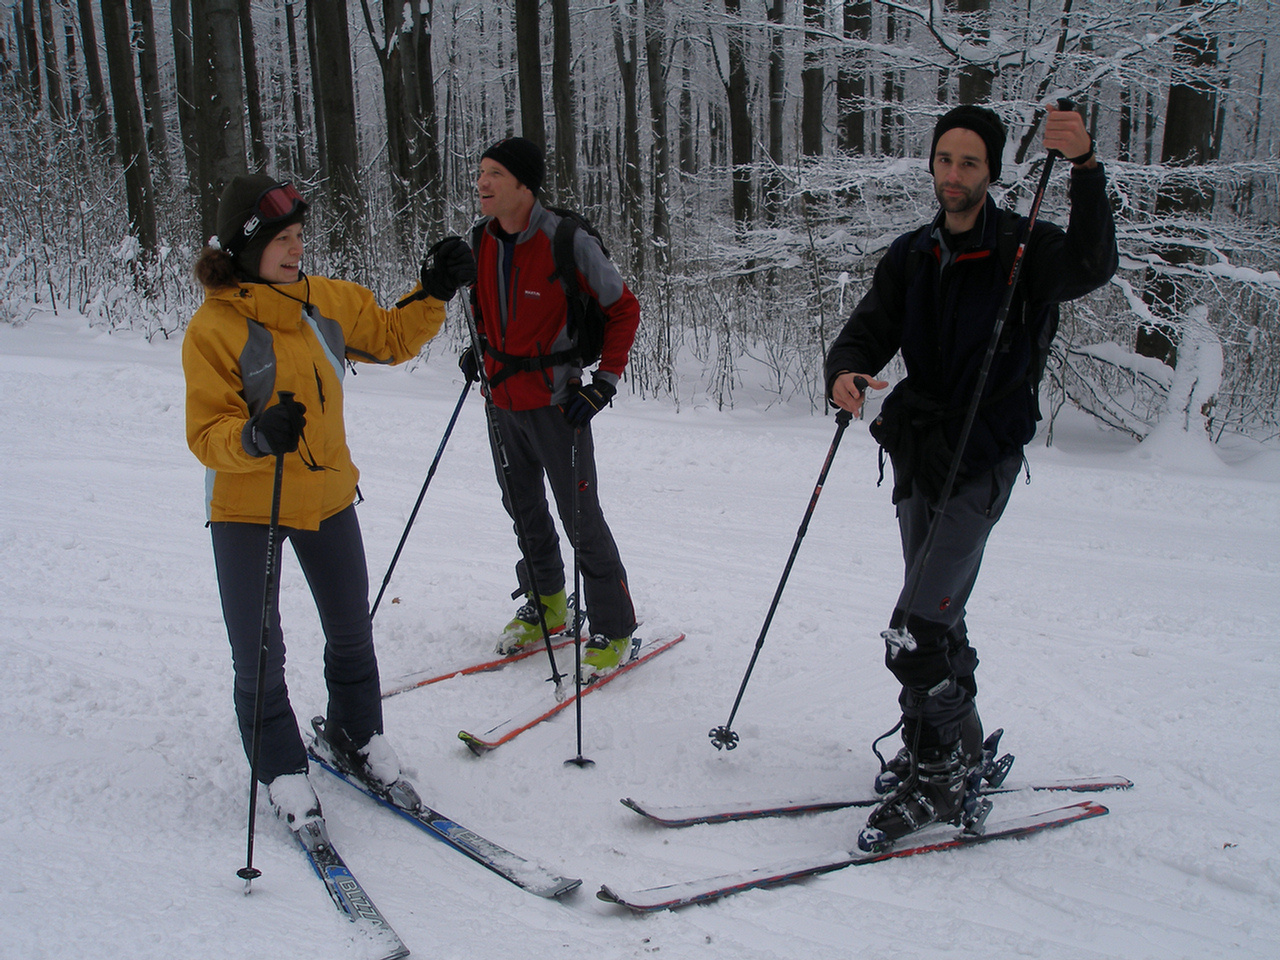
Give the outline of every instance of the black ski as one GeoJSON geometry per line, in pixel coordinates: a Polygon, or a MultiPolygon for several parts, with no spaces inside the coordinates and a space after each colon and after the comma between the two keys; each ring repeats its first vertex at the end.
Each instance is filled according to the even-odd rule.
{"type": "Polygon", "coordinates": [[[409,956],[410,952],[383,916],[362,886],[334,848],[321,822],[310,822],[299,831],[293,833],[318,876],[324,883],[335,905],[356,927],[363,935],[387,951],[381,955],[380,960],[397,960],[409,956]]]}
{"type": "Polygon", "coordinates": [[[582,880],[559,876],[544,866],[526,859],[477,834],[424,804],[414,795],[408,806],[396,802],[397,796],[373,789],[356,777],[337,766],[333,759],[320,754],[314,742],[308,746],[309,755],[327,771],[412,823],[424,831],[520,887],[540,897],[557,898],[579,887],[582,880]]]}
{"type": "MultiPolygon", "coordinates": [[[[683,827],[700,824],[710,824],[762,818],[807,814],[854,807],[871,807],[883,800],[882,796],[854,798],[844,795],[831,795],[763,802],[715,802],[677,805],[659,805],[628,798],[621,799],[621,803],[652,822],[668,827],[683,827]]],[[[984,796],[1023,791],[1072,792],[1082,793],[1129,789],[1134,785],[1129,779],[1119,776],[1051,780],[1018,785],[984,786],[980,791],[984,796]]]]}
{"type": "Polygon", "coordinates": [[[981,833],[957,832],[954,827],[929,828],[900,846],[876,853],[833,856],[820,854],[767,867],[746,870],[711,878],[631,891],[605,885],[596,893],[599,899],[621,905],[637,912],[649,912],[706,902],[744,890],[772,887],[840,869],[933,852],[977,845],[997,840],[1017,838],[1108,814],[1107,808],[1090,800],[1033,815],[989,822],[981,833]]]}

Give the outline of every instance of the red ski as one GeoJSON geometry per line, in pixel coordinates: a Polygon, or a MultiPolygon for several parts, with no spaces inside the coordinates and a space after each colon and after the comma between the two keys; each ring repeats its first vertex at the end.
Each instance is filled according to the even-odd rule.
{"type": "MultiPolygon", "coordinates": [[[[464,730],[459,732],[458,737],[477,755],[482,755],[513,739],[525,731],[547,720],[573,705],[579,697],[575,694],[549,708],[527,718],[509,718],[479,736],[464,730]]],[[[593,679],[582,687],[580,695],[584,697],[608,684],[678,644],[686,637],[683,633],[641,654],[641,640],[634,640],[630,658],[612,672],[593,679]]]]}
{"type": "MultiPolygon", "coordinates": [[[[546,649],[545,643],[541,642],[527,646],[514,654],[457,668],[422,679],[414,679],[427,671],[423,671],[403,677],[401,685],[385,691],[380,695],[385,699],[412,690],[456,677],[501,669],[509,665],[539,654],[545,655],[546,649]]],[[[559,650],[572,644],[572,638],[553,639],[552,650],[559,650]]],[[[564,637],[563,633],[554,636],[564,637]]]]}

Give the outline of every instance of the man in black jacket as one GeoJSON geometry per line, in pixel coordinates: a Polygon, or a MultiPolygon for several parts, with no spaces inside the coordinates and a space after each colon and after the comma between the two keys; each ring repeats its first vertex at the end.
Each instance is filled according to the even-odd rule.
{"type": "Polygon", "coordinates": [[[941,117],[935,127],[929,165],[941,209],[935,220],[897,238],[877,266],[872,284],[827,354],[825,370],[830,402],[858,416],[868,388],[889,387],[874,376],[901,350],[907,375],[891,393],[870,430],[890,455],[906,575],[885,639],[887,665],[899,682],[904,746],[876,783],[887,798],[872,812],[858,842],[865,849],[877,849],[932,822],[962,822],[970,780],[981,761],[983,732],[975,707],[977,657],[967,638],[964,607],[975,582],[988,535],[1002,514],[1039,415],[1036,389],[1057,321],[1057,304],[1086,294],[1107,282],[1117,268],[1118,256],[1104,173],[1079,113],[1049,109],[1043,145],[1072,161],[1069,228],[1038,221],[1025,251],[1021,274],[967,443],[955,450],[1006,291],[1014,250],[1026,231],[1026,220],[996,207],[987,190],[999,177],[1006,130],[996,113],[984,107],[960,106],[941,117]],[[935,516],[951,463],[959,455],[957,480],[941,517],[935,516]],[[939,525],[927,558],[922,554],[931,522],[939,525]]]}

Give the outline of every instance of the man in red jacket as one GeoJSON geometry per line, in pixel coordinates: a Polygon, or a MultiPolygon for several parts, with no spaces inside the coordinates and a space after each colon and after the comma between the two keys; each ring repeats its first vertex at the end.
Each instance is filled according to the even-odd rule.
{"type": "MultiPolygon", "coordinates": [[[[496,143],[482,154],[477,182],[481,213],[486,217],[475,252],[478,271],[474,294],[489,394],[508,464],[494,461],[509,490],[503,504],[525,534],[524,556],[517,566],[518,586],[527,598],[498,641],[498,652],[505,654],[542,639],[538,600],[549,632],[561,631],[568,620],[564,565],[543,485],[549,483],[562,524],[577,549],[591,634],[583,653],[583,673],[586,677],[614,669],[630,646],[635,617],[625,570],[599,504],[590,421],[614,396],[639,324],[639,305],[596,238],[583,228],[574,232],[574,255],[580,287],[596,299],[606,317],[600,361],[587,384],[568,329],[568,302],[555,270],[552,241],[561,216],[543,207],[537,196],[546,170],[542,150],[529,140],[515,136],[496,143]],[[578,513],[575,536],[574,445],[577,449],[578,513]]],[[[464,370],[474,374],[474,353],[463,357],[464,370]]]]}

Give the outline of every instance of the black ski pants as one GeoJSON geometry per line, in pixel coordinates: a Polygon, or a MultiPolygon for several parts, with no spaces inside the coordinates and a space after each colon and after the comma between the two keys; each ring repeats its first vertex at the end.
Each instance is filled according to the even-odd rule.
{"type": "Polygon", "coordinates": [[[906,575],[890,627],[906,626],[915,646],[886,642],[886,664],[902,685],[899,701],[907,728],[920,725],[920,749],[948,744],[959,740],[962,725],[973,709],[977,686],[974,674],[979,659],[969,642],[964,610],[977,578],[987,540],[1006,507],[1023,459],[1017,454],[978,475],[958,481],[942,515],[930,555],[920,574],[914,599],[908,610],[913,572],[922,562],[926,537],[938,511],[914,485],[911,495],[898,502],[897,511],[906,575]]]}
{"type": "MultiPolygon", "coordinates": [[[[280,527],[277,550],[290,541],[317,606],[325,638],[324,673],[328,691],[327,721],[345,731],[358,745],[382,730],[381,695],[368,600],[368,575],[362,539],[354,505],[323,521],[316,532],[280,527]]],[[[266,567],[267,524],[216,522],[210,524],[219,589],[234,665],[234,703],[246,756],[251,756],[266,567]]],[[[278,604],[270,626],[257,779],[268,784],[278,775],[307,771],[307,756],[285,683],[285,649],[278,604]]]]}
{"type": "MultiPolygon", "coordinates": [[[[554,594],[565,587],[565,569],[543,482],[550,486],[562,527],[576,546],[583,582],[583,597],[592,633],[615,639],[630,636],[635,628],[635,617],[624,567],[599,501],[593,441],[589,423],[578,432],[578,529],[575,537],[574,496],[574,455],[575,429],[566,422],[559,407],[551,406],[524,411],[514,411],[493,407],[496,425],[507,456],[507,481],[509,497],[504,495],[504,508],[526,535],[526,550],[538,591],[544,596],[554,594]]],[[[531,588],[524,557],[517,564],[518,584],[523,591],[531,588]]],[[[504,471],[496,445],[493,452],[500,485],[504,479],[504,471]]]]}

